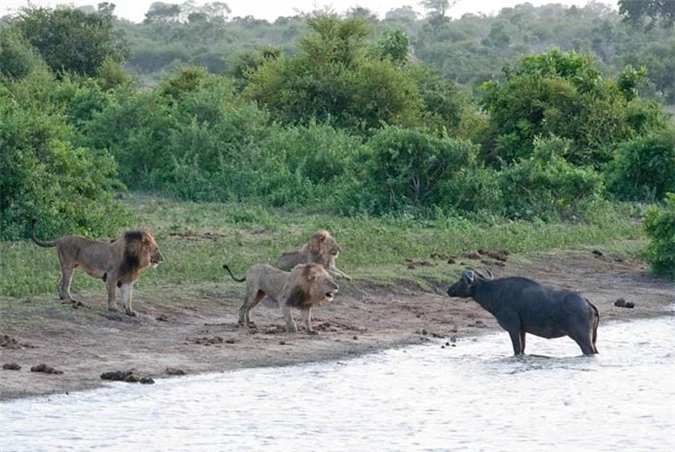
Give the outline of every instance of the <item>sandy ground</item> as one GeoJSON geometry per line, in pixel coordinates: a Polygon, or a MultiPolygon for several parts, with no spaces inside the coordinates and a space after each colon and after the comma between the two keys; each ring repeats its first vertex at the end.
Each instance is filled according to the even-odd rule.
{"type": "MultiPolygon", "coordinates": [[[[346,358],[353,355],[428,341],[437,341],[442,345],[454,337],[499,330],[496,321],[473,301],[446,297],[447,285],[428,291],[407,287],[385,289],[361,282],[341,282],[341,294],[329,304],[316,308],[313,313],[313,325],[321,335],[285,334],[280,311],[273,302],[262,302],[252,313],[257,329],[237,327],[235,316],[242,298],[195,288],[193,293],[166,288],[138,291],[134,303],[138,318],[111,315],[105,311],[104,290],[79,295],[86,306],[75,309],[54,299],[53,305],[23,322],[0,320],[0,366],[21,368],[0,370],[0,400],[97,388],[107,384],[100,375],[110,372],[127,372],[139,378],[170,378],[174,375],[225,371],[242,368],[287,365],[303,362],[346,358]],[[62,373],[35,372],[30,369],[41,364],[62,373]]],[[[595,303],[602,315],[597,346],[602,354],[602,326],[605,322],[674,314],[675,283],[650,276],[644,263],[609,253],[586,250],[536,254],[504,262],[477,255],[472,256],[490,264],[496,277],[515,275],[527,276],[541,282],[580,291],[595,303]],[[619,297],[636,305],[633,309],[617,307],[613,304],[619,297]]],[[[457,263],[482,267],[479,261],[465,256],[457,263]]],[[[504,332],[504,353],[511,354],[509,336],[504,332]]],[[[459,277],[457,270],[449,267],[449,284],[459,277]]],[[[400,271],[426,262],[403,262],[400,271]]],[[[17,299],[16,303],[31,303],[30,299],[17,299]]],[[[293,313],[299,324],[299,314],[293,313]]]]}

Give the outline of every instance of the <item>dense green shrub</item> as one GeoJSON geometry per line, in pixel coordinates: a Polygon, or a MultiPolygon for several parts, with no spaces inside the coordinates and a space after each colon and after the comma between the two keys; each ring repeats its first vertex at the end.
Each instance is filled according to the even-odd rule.
{"type": "Polygon", "coordinates": [[[668,193],[663,208],[655,205],[649,207],[644,222],[645,231],[650,240],[647,249],[647,259],[651,265],[652,271],[656,274],[666,276],[675,280],[675,193],[668,193]]]}
{"type": "Polygon", "coordinates": [[[0,27],[0,80],[4,78],[15,80],[21,80],[37,68],[47,68],[46,64],[39,55],[17,30],[7,27],[0,27]]]}
{"type": "Polygon", "coordinates": [[[499,174],[500,185],[503,192],[505,213],[508,217],[530,219],[537,218],[547,220],[562,218],[572,218],[583,216],[586,209],[601,199],[604,187],[601,176],[591,168],[574,166],[566,161],[564,157],[569,149],[569,141],[556,137],[546,139],[536,138],[534,142],[534,151],[531,157],[522,159],[504,168],[499,174]]]}
{"type": "Polygon", "coordinates": [[[363,146],[360,139],[330,126],[313,123],[306,126],[277,127],[261,144],[260,154],[256,158],[255,166],[266,171],[257,175],[255,182],[258,195],[265,197],[274,205],[310,205],[316,208],[346,212],[360,209],[355,200],[359,192],[360,170],[356,163],[359,155],[363,152],[363,146]]]}
{"type": "Polygon", "coordinates": [[[490,115],[490,127],[483,151],[489,161],[510,163],[530,156],[534,150],[534,139],[538,136],[555,135],[569,140],[569,149],[564,158],[573,164],[599,167],[611,160],[614,147],[624,140],[664,127],[665,122],[659,106],[653,103],[645,102],[636,95],[635,85],[644,77],[644,72],[628,68],[618,76],[618,81],[602,78],[593,57],[553,50],[544,54],[537,54],[524,57],[513,66],[504,69],[506,80],[502,82],[492,81],[483,85],[482,105],[490,115]]]}
{"type": "Polygon", "coordinates": [[[437,137],[413,130],[389,127],[380,131],[367,143],[371,150],[364,160],[367,171],[366,189],[363,194],[366,204],[372,212],[379,214],[410,207],[423,209],[436,208],[443,210],[452,210],[465,201],[466,183],[470,181],[469,174],[477,168],[476,159],[479,149],[469,141],[437,137]]]}
{"type": "Polygon", "coordinates": [[[169,131],[176,121],[169,114],[170,109],[165,100],[154,91],[130,93],[119,96],[102,111],[94,116],[85,126],[81,140],[84,146],[96,149],[108,149],[118,163],[120,178],[132,190],[153,190],[153,178],[156,172],[168,170],[171,165],[171,159],[166,153],[169,143],[169,131]]]}
{"type": "Polygon", "coordinates": [[[16,239],[27,236],[27,226],[31,217],[36,216],[41,219],[41,232],[48,237],[70,233],[77,233],[89,235],[116,235],[120,224],[127,219],[123,210],[114,203],[112,194],[116,186],[116,164],[111,155],[104,151],[94,151],[81,147],[74,147],[71,143],[73,132],[62,115],[48,105],[19,104],[8,91],[0,87],[0,167],[2,174],[0,181],[0,239],[16,239]]]}
{"type": "Polygon", "coordinates": [[[620,145],[613,160],[606,170],[608,182],[608,190],[621,199],[654,201],[662,200],[667,192],[675,192],[675,126],[633,139],[620,145]]]}

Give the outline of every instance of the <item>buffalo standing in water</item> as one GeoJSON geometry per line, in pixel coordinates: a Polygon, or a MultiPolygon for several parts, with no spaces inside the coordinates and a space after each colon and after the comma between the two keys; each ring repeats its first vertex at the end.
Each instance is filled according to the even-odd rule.
{"type": "Polygon", "coordinates": [[[544,286],[530,279],[519,277],[492,279],[492,275],[488,270],[488,278],[476,272],[470,270],[463,272],[459,281],[448,288],[447,293],[450,297],[473,298],[478,304],[492,314],[497,320],[500,326],[509,333],[515,355],[524,354],[527,332],[547,339],[568,336],[578,344],[585,356],[598,353],[595,345],[599,320],[598,310],[591,302],[576,292],[544,286]]]}

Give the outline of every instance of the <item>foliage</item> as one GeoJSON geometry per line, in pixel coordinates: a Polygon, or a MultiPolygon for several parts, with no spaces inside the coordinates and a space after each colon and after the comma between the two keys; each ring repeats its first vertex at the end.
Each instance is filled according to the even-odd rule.
{"type": "Polygon", "coordinates": [[[116,164],[110,153],[79,147],[74,147],[71,143],[73,132],[62,115],[47,105],[19,103],[9,91],[0,88],[0,166],[4,175],[0,180],[0,238],[5,240],[26,237],[29,219],[34,215],[41,219],[41,231],[48,236],[76,233],[91,235],[107,234],[112,232],[124,218],[124,212],[113,203],[112,193],[116,186],[116,164]]]}
{"type": "Polygon", "coordinates": [[[671,0],[618,0],[619,12],[627,22],[634,24],[640,23],[648,17],[650,25],[660,20],[664,26],[671,26],[675,20],[675,3],[671,0]]]}
{"type": "Polygon", "coordinates": [[[129,56],[127,44],[115,33],[112,15],[105,13],[94,13],[88,14],[78,9],[70,8],[57,8],[53,10],[42,8],[29,8],[23,10],[19,20],[15,24],[25,37],[42,56],[48,65],[55,73],[67,71],[86,76],[93,76],[97,74],[106,60],[110,60],[121,63],[129,56]]]}
{"type": "Polygon", "coordinates": [[[0,27],[0,79],[5,78],[19,81],[38,68],[46,66],[41,57],[23,37],[18,31],[8,27],[4,28],[0,27]]]}
{"type": "Polygon", "coordinates": [[[601,199],[603,188],[602,177],[591,168],[574,166],[566,161],[564,157],[569,151],[570,141],[553,136],[547,139],[535,138],[533,154],[529,157],[521,159],[504,168],[498,176],[503,195],[505,214],[512,218],[555,220],[560,218],[569,219],[583,217],[588,209],[601,199]]]}
{"type": "Polygon", "coordinates": [[[644,228],[647,235],[650,240],[646,250],[648,260],[654,273],[660,275],[667,276],[675,281],[675,193],[668,193],[665,200],[665,205],[662,207],[655,205],[649,207],[644,221],[644,228]]]}
{"type": "Polygon", "coordinates": [[[467,191],[465,186],[470,172],[478,167],[476,160],[479,148],[467,141],[448,138],[440,138],[408,129],[389,127],[378,132],[368,143],[372,151],[366,156],[367,172],[367,189],[364,194],[371,211],[380,214],[411,207],[446,210],[451,210],[463,202],[467,191]]]}
{"type": "Polygon", "coordinates": [[[642,136],[620,144],[614,159],[607,168],[608,189],[621,199],[656,201],[662,200],[667,192],[675,192],[675,127],[671,127],[642,136]]]}
{"type": "Polygon", "coordinates": [[[513,67],[505,68],[506,82],[493,81],[485,84],[482,105],[490,115],[491,131],[484,150],[488,159],[509,163],[530,156],[534,149],[534,137],[553,135],[570,140],[570,145],[565,158],[575,164],[600,166],[611,159],[611,149],[619,142],[664,125],[663,118],[658,114],[659,108],[641,101],[635,94],[634,89],[642,73],[629,68],[619,76],[619,82],[602,79],[592,58],[579,55],[573,52],[565,53],[554,50],[544,54],[534,55],[523,58],[513,67]]]}
{"type": "Polygon", "coordinates": [[[368,28],[362,19],[340,20],[336,15],[321,14],[307,20],[312,32],[300,39],[298,55],[292,56],[281,56],[257,68],[256,72],[249,75],[249,83],[244,92],[246,96],[264,106],[285,123],[294,124],[307,124],[313,120],[328,123],[340,128],[363,130],[380,127],[382,123],[403,125],[414,123],[417,119],[421,101],[417,88],[405,72],[389,59],[383,60],[370,54],[366,46],[368,28]]]}

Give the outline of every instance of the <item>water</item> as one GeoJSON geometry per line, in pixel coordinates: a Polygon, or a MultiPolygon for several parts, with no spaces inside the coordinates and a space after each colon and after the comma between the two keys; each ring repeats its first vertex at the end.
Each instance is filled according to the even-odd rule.
{"type": "Polygon", "coordinates": [[[505,332],[458,340],[455,347],[441,348],[445,341],[375,354],[343,361],[278,368],[250,369],[220,374],[162,380],[151,386],[116,383],[102,390],[4,402],[0,407],[1,451],[102,450],[182,451],[193,450],[235,451],[280,450],[362,451],[368,447],[378,451],[444,450],[497,451],[545,450],[550,451],[586,450],[591,451],[675,451],[675,318],[666,318],[600,325],[598,345],[601,355],[590,358],[581,356],[577,345],[569,338],[546,340],[528,336],[528,352],[546,356],[512,357],[510,340],[505,332]]]}

